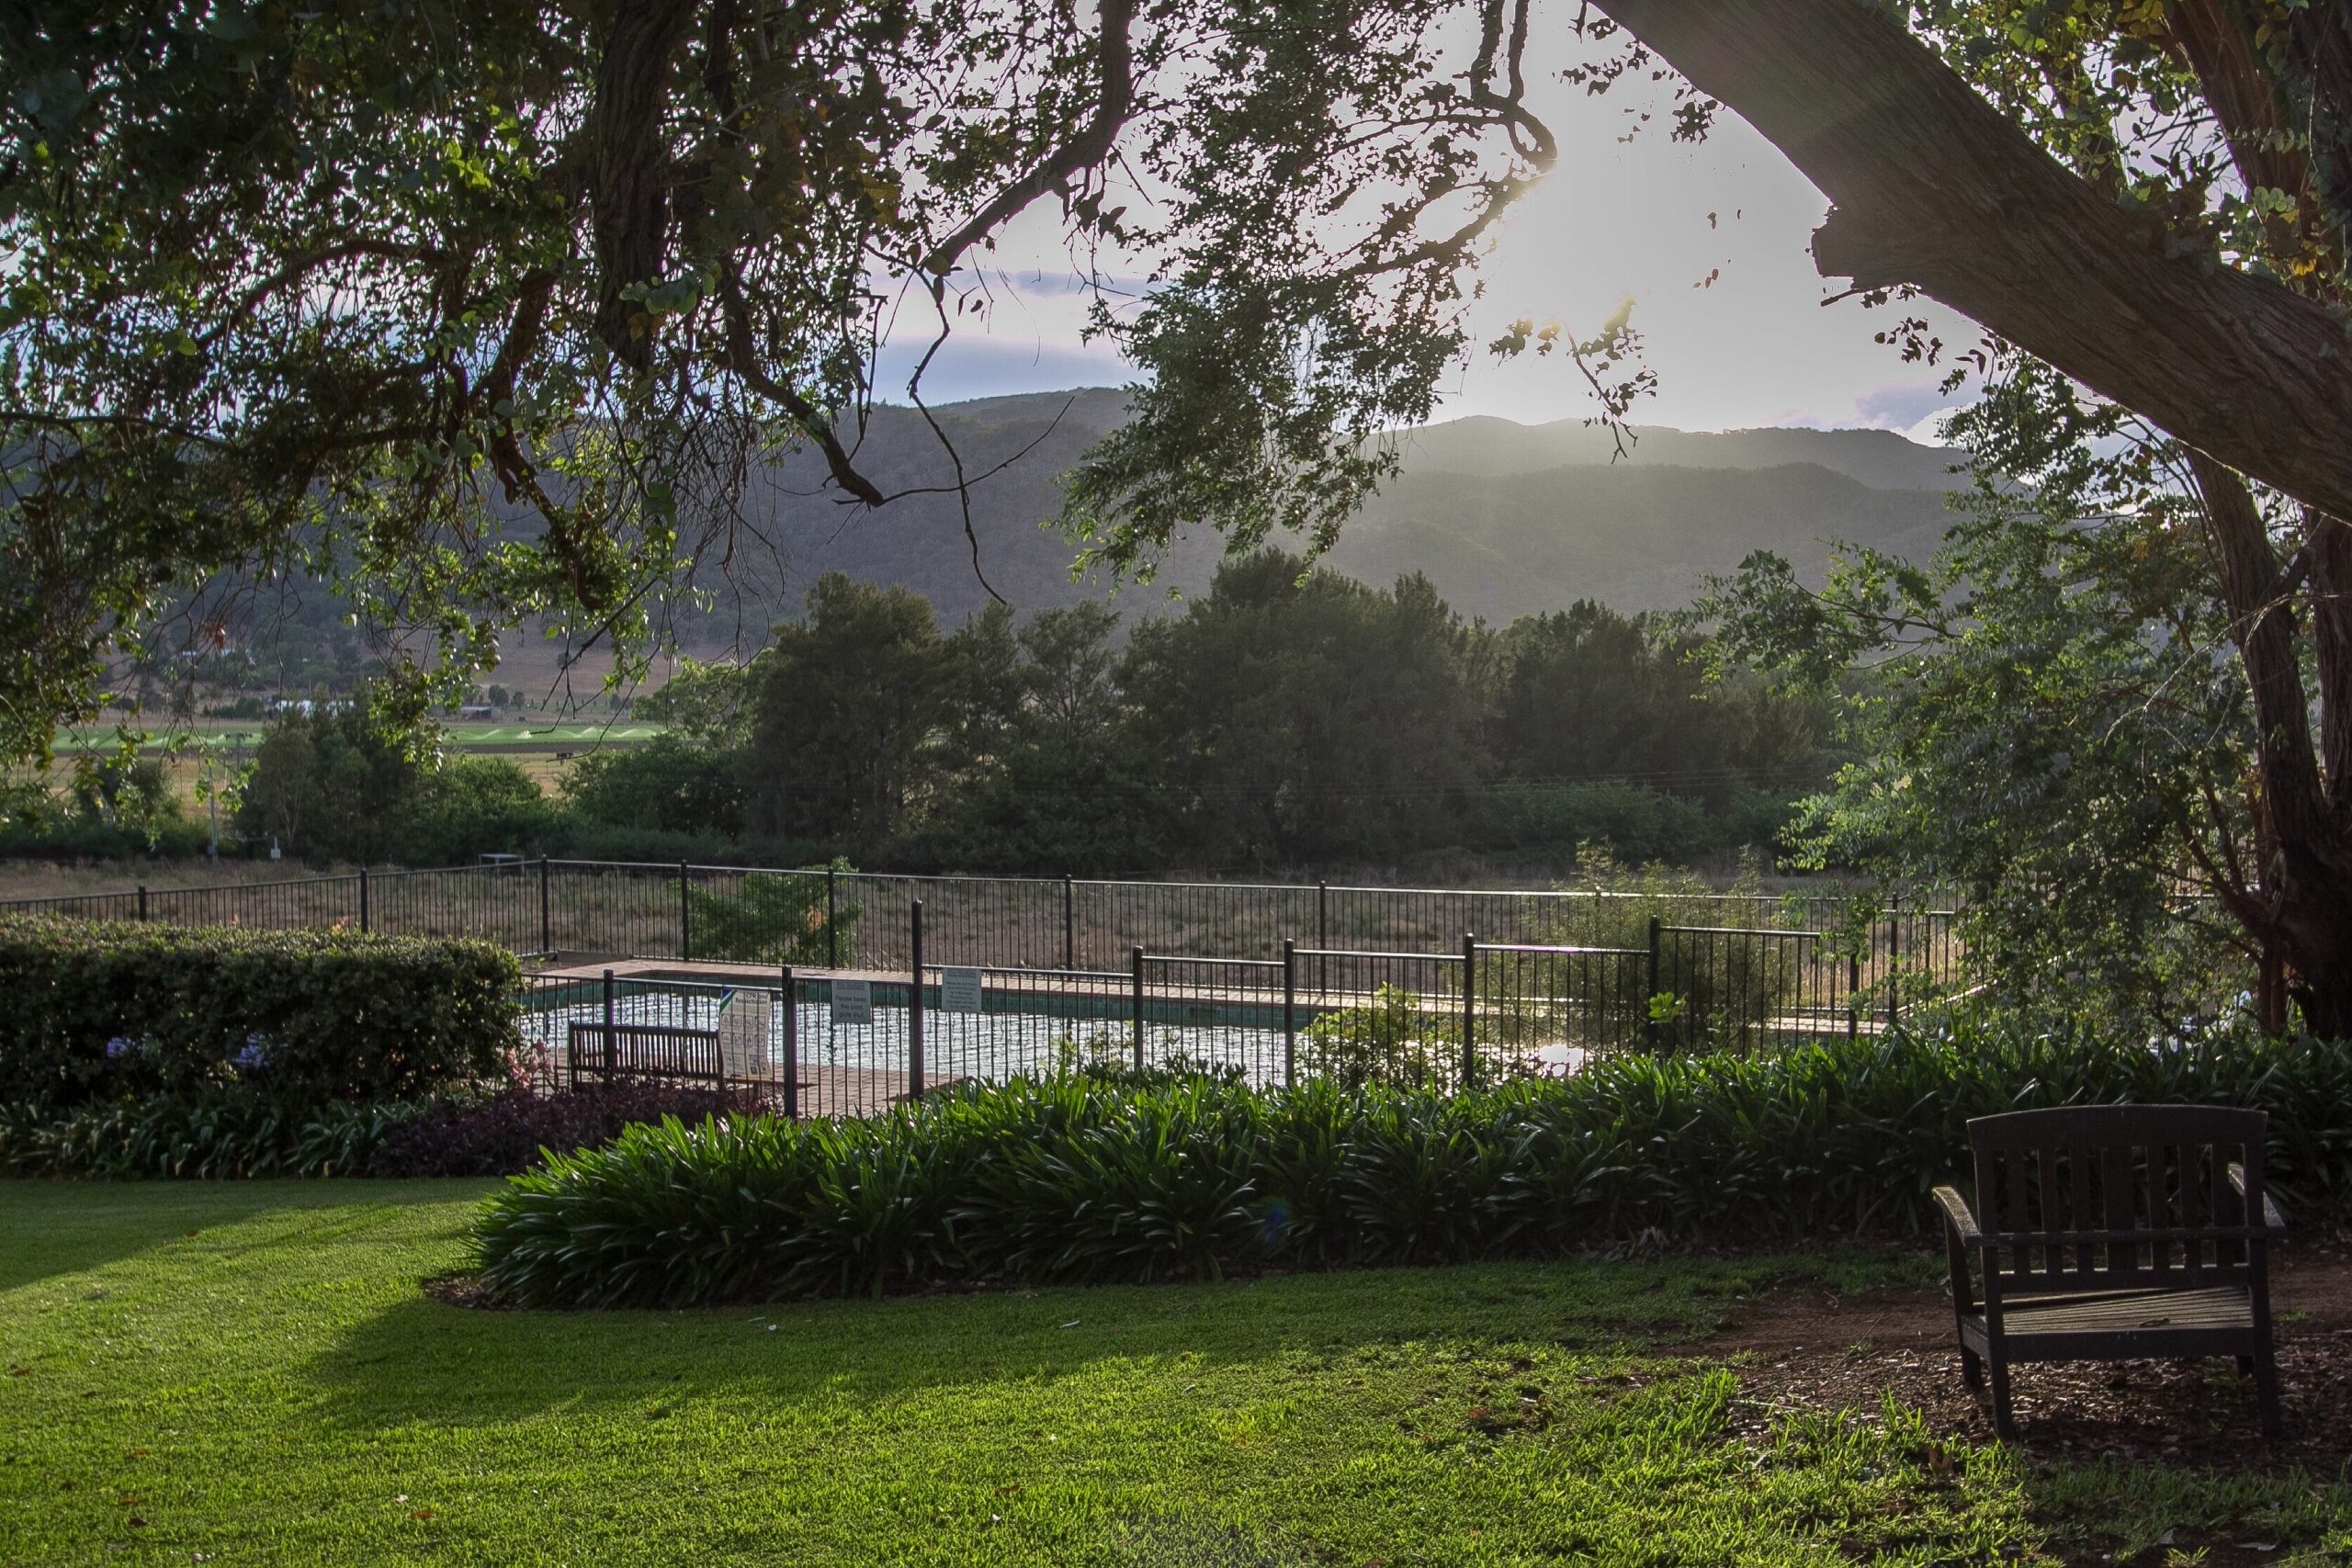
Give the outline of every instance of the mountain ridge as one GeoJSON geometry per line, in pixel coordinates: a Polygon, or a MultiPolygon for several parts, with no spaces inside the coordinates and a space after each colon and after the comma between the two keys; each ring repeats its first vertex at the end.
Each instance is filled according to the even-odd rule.
{"type": "MultiPolygon", "coordinates": [[[[1329,566],[1379,584],[1418,570],[1462,612],[1500,621],[1591,597],[1625,611],[1676,607],[1755,549],[1778,549],[1810,581],[1826,571],[1831,539],[1922,556],[1942,536],[1947,495],[1968,482],[1950,470],[1955,455],[1888,431],[1773,428],[1713,433],[1635,426],[1622,456],[1610,431],[1572,419],[1531,425],[1492,416],[1470,416],[1399,434],[1403,471],[1343,527],[1329,566]]],[[[736,581],[737,604],[679,628],[689,643],[724,642],[797,614],[808,585],[830,570],[921,591],[951,626],[989,603],[954,493],[910,494],[871,513],[845,513],[839,502],[817,494],[824,471],[806,451],[755,477],[743,511],[779,548],[775,560],[736,581]]],[[[1104,596],[1109,585],[1071,579],[1072,541],[1046,525],[1060,509],[1059,477],[1125,415],[1125,394],[1113,388],[982,398],[932,409],[970,473],[988,474],[970,490],[980,574],[1020,612],[1104,596]]],[[[860,468],[887,492],[952,485],[955,468],[920,411],[881,404],[870,412],[855,445],[860,468]]],[[[1128,615],[1205,588],[1222,553],[1220,538],[1198,528],[1173,542],[1151,587],[1128,587],[1113,601],[1128,615]]]]}

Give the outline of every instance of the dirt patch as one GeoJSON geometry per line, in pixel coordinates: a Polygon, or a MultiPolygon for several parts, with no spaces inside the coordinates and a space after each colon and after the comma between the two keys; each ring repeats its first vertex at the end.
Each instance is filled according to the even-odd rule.
{"type": "Polygon", "coordinates": [[[425,1296],[447,1304],[468,1309],[495,1311],[516,1310],[516,1303],[498,1294],[480,1275],[459,1271],[426,1280],[422,1288],[425,1296]]]}
{"type": "MultiPolygon", "coordinates": [[[[2271,1289],[2287,1431],[2279,1442],[2264,1442],[2252,1384],[2229,1360],[2046,1363],[2018,1367],[2013,1373],[2013,1403],[2024,1450],[2032,1463],[2082,1462],[2108,1455],[2126,1462],[2158,1461],[2231,1471],[2301,1468],[2335,1475],[2352,1453],[2352,1249],[2338,1238],[2289,1249],[2273,1263],[2271,1289]]],[[[1712,1357],[1743,1356],[1740,1427],[1759,1437],[1790,1410],[1872,1410],[1886,1394],[1922,1412],[1937,1437],[1981,1443],[1994,1440],[1989,1404],[1963,1385],[1950,1301],[1941,1291],[1880,1291],[1845,1298],[1815,1289],[1792,1289],[1732,1306],[1724,1330],[1679,1352],[1712,1357]]]]}

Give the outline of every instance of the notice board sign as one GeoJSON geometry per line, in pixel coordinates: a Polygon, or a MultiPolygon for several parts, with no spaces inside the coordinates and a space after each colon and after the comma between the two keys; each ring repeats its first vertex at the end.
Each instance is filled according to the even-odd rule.
{"type": "Polygon", "coordinates": [[[981,972],[978,967],[946,967],[942,970],[941,999],[942,1011],[949,1012],[978,1013],[983,1011],[981,972]]]}
{"type": "Polygon", "coordinates": [[[874,1022],[871,982],[864,979],[836,979],[831,983],[831,1021],[836,1025],[870,1025],[874,1022]]]}

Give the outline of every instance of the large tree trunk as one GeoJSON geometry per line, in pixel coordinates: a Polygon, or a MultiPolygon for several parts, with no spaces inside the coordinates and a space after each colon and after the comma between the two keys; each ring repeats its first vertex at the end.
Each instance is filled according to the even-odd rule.
{"type": "Polygon", "coordinates": [[[2291,593],[2251,493],[2240,477],[2210,457],[2192,451],[2191,467],[2203,504],[2217,574],[2253,700],[2263,852],[2252,888],[2229,901],[2266,951],[2285,961],[2285,985],[2301,1008],[2309,1027],[2330,1037],[2352,1037],[2352,822],[2340,797],[2350,776],[2335,767],[2346,733],[2346,648],[2344,606],[2330,601],[2328,585],[2346,570],[2349,536],[2340,525],[2315,518],[2308,542],[2319,594],[2314,615],[2323,715],[2322,734],[2332,772],[2324,775],[2314,744],[2291,593]]]}
{"type": "MultiPolygon", "coordinates": [[[[2262,857],[2247,887],[2229,890],[2229,905],[2264,953],[2263,1014],[2274,1021],[2281,986],[2321,1035],[2352,1038],[2352,331],[2316,303],[2191,250],[2175,253],[2156,220],[2127,211],[2052,158],[1882,9],[1857,0],[1602,0],[1604,9],[1701,88],[1741,115],[1781,149],[1835,204],[1814,248],[1822,271],[1870,288],[1913,285],[2186,442],[2205,506],[2217,577],[2254,700],[2262,857]],[[2303,501],[2319,696],[2318,743],[2300,657],[2296,595],[2240,473],[2303,501]]],[[[2340,209],[2352,82],[2352,22],[2306,17],[2290,40],[2302,104],[2269,101],[2222,6],[2180,6],[2181,44],[2211,95],[2251,183],[2305,187],[2301,153],[2274,134],[2290,108],[2318,129],[2321,193],[2340,209]]]]}
{"type": "Polygon", "coordinates": [[[1602,0],[1602,8],[1664,59],[1770,138],[1835,204],[1815,243],[1821,270],[1872,288],[1911,284],[2231,467],[2336,517],[2352,514],[2352,330],[2318,304],[2199,254],[2174,254],[2156,220],[2127,212],[2053,160],[1883,11],[1860,0],[1602,0]]]}

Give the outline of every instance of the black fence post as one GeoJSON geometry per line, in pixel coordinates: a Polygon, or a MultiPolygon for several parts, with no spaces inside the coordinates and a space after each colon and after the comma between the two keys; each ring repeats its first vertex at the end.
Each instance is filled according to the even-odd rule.
{"type": "Polygon", "coordinates": [[[138,919],[142,922],[147,921],[150,918],[148,887],[144,885],[140,885],[137,889],[138,919]]]}
{"type": "Polygon", "coordinates": [[[920,1099],[924,1089],[923,901],[917,897],[910,905],[911,985],[909,1010],[909,1100],[920,1099]]]}
{"type": "Polygon", "coordinates": [[[1285,1087],[1295,1087],[1296,1008],[1296,942],[1295,938],[1285,937],[1283,942],[1283,1014],[1285,1043],[1283,1066],[1285,1087]]]}
{"type": "Polygon", "coordinates": [[[784,1115],[788,1120],[798,1119],[798,1055],[796,982],[792,966],[787,963],[780,967],[782,1018],[782,1088],[784,1115]]]}
{"type": "Polygon", "coordinates": [[[604,1083],[610,1087],[616,1066],[616,988],[614,970],[605,968],[602,976],[604,1083]]]}
{"type": "Polygon", "coordinates": [[[359,929],[364,935],[371,931],[369,879],[366,867],[362,866],[358,874],[359,929]]]}
{"type": "Polygon", "coordinates": [[[552,954],[550,872],[548,858],[543,853],[539,858],[539,927],[540,938],[539,950],[542,954],[552,954]]]}
{"type": "Polygon", "coordinates": [[[1888,942],[1885,969],[1886,996],[1885,1026],[1890,1034],[1899,1022],[1899,987],[1901,950],[1899,901],[1891,902],[1888,913],[1888,942]]]}
{"type": "Polygon", "coordinates": [[[1139,1074],[1145,1066],[1146,1000],[1145,985],[1145,948],[1136,943],[1131,952],[1133,1023],[1132,1027],[1134,1066],[1139,1074]]]}
{"type": "Polygon", "coordinates": [[[1074,879],[1070,875],[1065,874],[1063,880],[1064,970],[1075,970],[1074,879]]]}
{"type": "Polygon", "coordinates": [[[1658,993],[1660,973],[1661,918],[1653,914],[1648,919],[1645,983],[1644,1004],[1644,1026],[1645,1045],[1655,1051],[1658,1042],[1658,1021],[1654,1004],[1658,993]]]}
{"type": "Polygon", "coordinates": [[[830,864],[826,868],[826,928],[827,963],[829,968],[839,968],[839,953],[837,910],[837,875],[835,868],[830,864]]]}
{"type": "MultiPolygon", "coordinates": [[[[1328,881],[1317,880],[1317,946],[1319,953],[1328,953],[1330,948],[1329,927],[1329,893],[1328,881]]],[[[1328,957],[1318,957],[1317,992],[1328,992],[1328,957]]]]}
{"type": "Polygon", "coordinates": [[[678,909],[680,924],[679,955],[682,961],[691,960],[688,865],[683,860],[678,865],[678,909]]]}
{"type": "Polygon", "coordinates": [[[1857,998],[1860,984],[1861,961],[1858,951],[1849,954],[1847,1010],[1848,1035],[1849,1042],[1858,1036],[1859,1009],[1857,998]]]}
{"type": "Polygon", "coordinates": [[[1475,1034],[1476,1010],[1476,941],[1475,933],[1465,933],[1463,942],[1464,998],[1462,1019],[1464,1032],[1462,1062],[1462,1084],[1465,1089],[1474,1086],[1476,1071],[1475,1034]]]}

